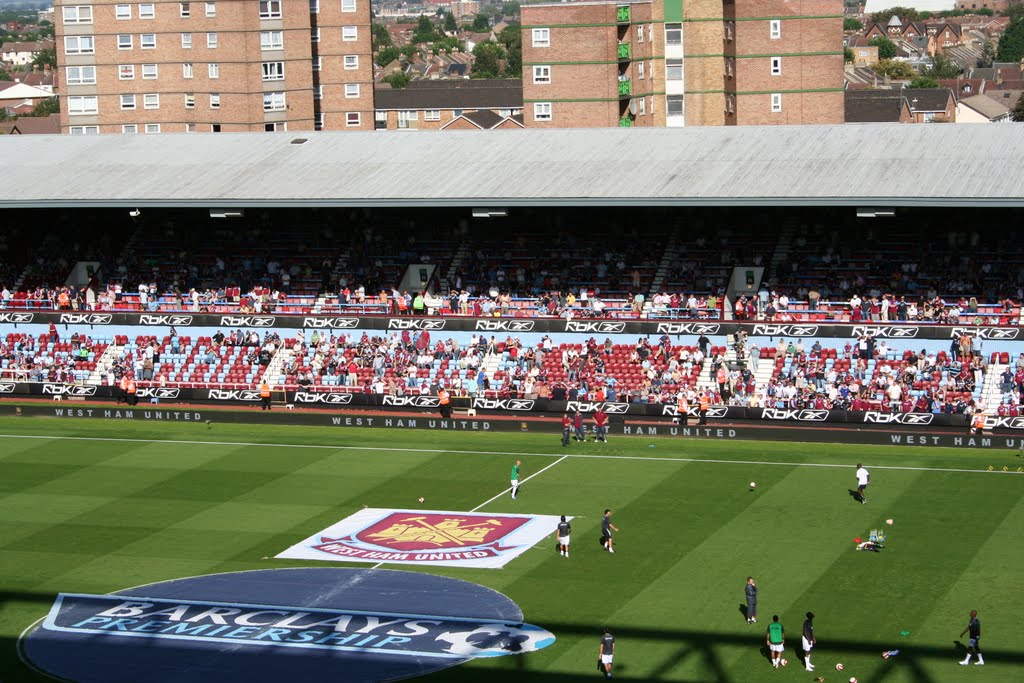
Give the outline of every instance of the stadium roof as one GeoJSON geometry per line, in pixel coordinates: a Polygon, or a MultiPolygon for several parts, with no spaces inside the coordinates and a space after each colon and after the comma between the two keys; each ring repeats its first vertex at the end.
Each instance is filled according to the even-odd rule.
{"type": "Polygon", "coordinates": [[[447,206],[500,207],[516,205],[764,205],[935,206],[1024,206],[1024,125],[881,125],[657,128],[566,130],[272,133],[63,136],[4,136],[0,148],[12,164],[0,194],[0,207],[198,206],[216,208],[268,206],[447,206]]]}

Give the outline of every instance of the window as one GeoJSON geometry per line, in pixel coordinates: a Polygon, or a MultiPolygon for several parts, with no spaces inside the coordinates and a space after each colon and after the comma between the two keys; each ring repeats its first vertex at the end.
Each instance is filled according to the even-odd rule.
{"type": "Polygon", "coordinates": [[[732,41],[733,37],[734,27],[734,22],[729,21],[725,23],[725,37],[727,41],[732,41]]]}
{"type": "Polygon", "coordinates": [[[534,84],[546,84],[551,82],[551,67],[547,65],[538,65],[533,67],[533,80],[534,84]]]}
{"type": "Polygon", "coordinates": [[[774,19],[769,21],[770,27],[770,39],[777,39],[781,38],[781,20],[774,19]]]}
{"type": "Polygon", "coordinates": [[[214,93],[209,94],[209,104],[211,109],[219,109],[221,105],[221,101],[220,94],[214,93]]]}
{"type": "Polygon", "coordinates": [[[94,36],[65,36],[64,40],[65,52],[66,55],[81,54],[94,54],[94,36]]]}
{"type": "Polygon", "coordinates": [[[770,62],[770,72],[772,76],[776,76],[781,75],[781,57],[771,57],[770,62]]]}
{"type": "Polygon", "coordinates": [[[322,67],[322,59],[319,55],[312,60],[312,71],[320,71],[322,67]]]}
{"type": "Polygon", "coordinates": [[[136,96],[132,94],[122,94],[120,97],[120,110],[136,110],[136,96]]]}
{"type": "Polygon", "coordinates": [[[638,100],[639,103],[638,112],[639,115],[646,115],[646,99],[647,98],[643,97],[638,100]]]}
{"type": "Polygon", "coordinates": [[[62,8],[63,12],[63,24],[93,24],[92,6],[66,6],[62,8]]]}
{"type": "Polygon", "coordinates": [[[418,112],[413,110],[398,111],[398,129],[416,129],[418,126],[418,112]]]}
{"type": "Polygon", "coordinates": [[[655,112],[655,103],[656,99],[653,95],[650,99],[650,104],[648,108],[648,110],[652,116],[655,112]]]}
{"type": "Polygon", "coordinates": [[[320,31],[319,27],[311,28],[311,42],[316,43],[320,42],[320,31]]]}
{"type": "Polygon", "coordinates": [[[262,80],[266,81],[279,80],[284,79],[284,62],[262,62],[262,80]]]}
{"type": "Polygon", "coordinates": [[[668,96],[666,99],[666,116],[679,116],[683,115],[683,96],[668,96]]]}
{"type": "Polygon", "coordinates": [[[186,123],[185,126],[185,132],[188,133],[192,133],[196,132],[196,124],[194,123],[186,123]]]}
{"type": "Polygon", "coordinates": [[[343,62],[345,70],[353,70],[358,68],[358,55],[344,55],[344,60],[343,62]]]}
{"type": "Polygon", "coordinates": [[[261,0],[259,3],[259,17],[262,19],[268,19],[281,18],[282,14],[282,5],[281,0],[261,0]]]}
{"type": "Polygon", "coordinates": [[[190,2],[180,2],[179,5],[179,13],[180,17],[185,18],[189,18],[191,15],[190,6],[190,2]]]}
{"type": "Polygon", "coordinates": [[[155,64],[143,64],[141,68],[142,76],[143,79],[158,79],[158,66],[155,64]]]}
{"type": "Polygon", "coordinates": [[[119,75],[119,80],[130,80],[134,79],[135,75],[135,69],[134,65],[119,65],[118,69],[119,75]]]}
{"type": "Polygon", "coordinates": [[[140,34],[140,47],[143,49],[156,49],[156,34],[140,34]]]}
{"type": "Polygon", "coordinates": [[[131,9],[131,5],[127,4],[117,4],[115,7],[115,16],[116,20],[130,20],[132,15],[131,9]]]}
{"type": "Polygon", "coordinates": [[[550,28],[534,28],[532,31],[532,47],[550,47],[550,28]]]}
{"type": "Polygon", "coordinates": [[[314,85],[313,88],[313,95],[314,99],[318,100],[322,99],[323,91],[323,85],[314,85]]]}
{"type": "Polygon", "coordinates": [[[311,14],[315,14],[319,13],[319,0],[309,0],[309,8],[311,14]]]}
{"type": "Polygon", "coordinates": [[[95,66],[83,66],[81,67],[67,67],[66,72],[66,83],[69,85],[96,84],[96,70],[95,66]]]}
{"type": "Polygon", "coordinates": [[[654,25],[649,23],[648,28],[648,41],[652,43],[653,43],[654,39],[653,37],[654,29],[654,25]]]}
{"type": "Polygon", "coordinates": [[[128,50],[133,48],[133,36],[130,34],[117,34],[117,48],[120,50],[128,50]]]}
{"type": "Polygon", "coordinates": [[[211,124],[211,132],[215,132],[216,133],[221,132],[221,124],[211,124]]]}
{"type": "Polygon", "coordinates": [[[122,134],[135,134],[138,132],[138,128],[136,124],[126,124],[122,126],[122,134]]]}
{"type": "Polygon", "coordinates": [[[375,130],[383,129],[387,129],[388,115],[387,111],[375,110],[375,121],[374,126],[375,130]]]}
{"type": "Polygon", "coordinates": [[[341,12],[356,12],[356,0],[341,0],[341,12]]]}
{"type": "Polygon", "coordinates": [[[645,79],[645,65],[643,61],[637,62],[637,79],[645,79]]]}
{"type": "Polygon", "coordinates": [[[76,135],[99,134],[99,126],[70,126],[70,135],[76,135]]]}
{"type": "Polygon", "coordinates": [[[160,133],[160,124],[145,124],[145,133],[149,134],[156,133],[160,133]]]}
{"type": "Polygon", "coordinates": [[[282,111],[286,109],[286,100],[284,92],[270,92],[266,93],[263,93],[263,107],[264,111],[282,111]]]}
{"type": "Polygon", "coordinates": [[[681,23],[667,23],[665,26],[665,41],[666,45],[671,45],[678,46],[682,44],[682,27],[681,23]]]}
{"type": "Polygon", "coordinates": [[[771,96],[771,109],[772,113],[777,113],[782,111],[782,93],[772,93],[771,96]]]}
{"type": "Polygon", "coordinates": [[[342,40],[347,42],[356,41],[357,39],[357,26],[342,26],[342,40]]]}
{"type": "Polygon", "coordinates": [[[194,75],[194,69],[192,63],[185,63],[182,65],[183,69],[183,79],[192,79],[194,75]]]}
{"type": "Polygon", "coordinates": [[[217,63],[209,63],[208,66],[208,77],[211,79],[218,79],[220,75],[219,64],[217,63]]]}
{"type": "Polygon", "coordinates": [[[314,120],[314,128],[319,131],[324,129],[324,113],[316,113],[314,120]]]}
{"type": "Polygon", "coordinates": [[[211,49],[214,49],[218,47],[218,33],[206,33],[207,47],[211,49]]]}
{"type": "Polygon", "coordinates": [[[428,110],[424,112],[424,121],[440,121],[440,110],[428,110]]]}
{"type": "Polygon", "coordinates": [[[144,109],[151,110],[159,109],[159,94],[153,93],[149,94],[143,94],[143,101],[144,109]]]}
{"type": "Polygon", "coordinates": [[[735,96],[730,94],[726,96],[726,114],[733,114],[735,111],[735,96]]]}
{"type": "Polygon", "coordinates": [[[644,43],[644,31],[642,25],[636,25],[636,43],[644,43]]]}
{"type": "Polygon", "coordinates": [[[265,124],[265,132],[280,132],[287,131],[287,122],[270,122],[265,124]]]}
{"type": "Polygon", "coordinates": [[[353,127],[361,125],[361,113],[357,112],[346,112],[346,127],[353,127]]]}
{"type": "Polygon", "coordinates": [[[151,3],[147,3],[145,4],[139,4],[139,19],[155,19],[155,4],[151,3]]]}
{"type": "Polygon", "coordinates": [[[260,31],[260,38],[261,50],[270,50],[283,49],[283,31],[260,31]]]}
{"type": "Polygon", "coordinates": [[[683,80],[683,59],[666,59],[666,81],[679,81],[683,80]]]}
{"type": "Polygon", "coordinates": [[[547,102],[536,102],[534,105],[534,117],[535,121],[552,121],[552,104],[547,102]]]}
{"type": "Polygon", "coordinates": [[[346,99],[347,98],[356,98],[360,97],[360,84],[345,84],[344,89],[346,99]]]}
{"type": "Polygon", "coordinates": [[[205,13],[206,17],[211,18],[216,17],[216,3],[211,1],[205,1],[205,13]]]}
{"type": "Polygon", "coordinates": [[[187,49],[192,49],[192,33],[181,33],[181,44],[182,48],[187,49]]]}
{"type": "Polygon", "coordinates": [[[184,96],[184,104],[185,108],[190,109],[194,109],[196,102],[195,94],[191,93],[186,93],[184,96]]]}

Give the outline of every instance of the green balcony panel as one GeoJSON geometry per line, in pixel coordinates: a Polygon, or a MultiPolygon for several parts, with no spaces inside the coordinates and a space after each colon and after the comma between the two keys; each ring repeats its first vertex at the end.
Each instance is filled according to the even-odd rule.
{"type": "Polygon", "coordinates": [[[631,93],[631,80],[620,80],[618,86],[618,91],[620,96],[629,96],[631,93]]]}
{"type": "Polygon", "coordinates": [[[629,23],[631,20],[631,8],[628,6],[621,6],[617,8],[617,23],[629,23]]]}
{"type": "Polygon", "coordinates": [[[621,118],[618,123],[618,127],[633,127],[633,121],[629,118],[621,118]]]}
{"type": "Polygon", "coordinates": [[[619,59],[630,59],[631,55],[631,45],[628,43],[620,43],[617,47],[617,55],[619,59]]]}

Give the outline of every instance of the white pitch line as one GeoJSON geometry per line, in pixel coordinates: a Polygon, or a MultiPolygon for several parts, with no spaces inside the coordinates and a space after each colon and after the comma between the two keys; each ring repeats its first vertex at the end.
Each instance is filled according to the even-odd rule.
{"type": "MultiPolygon", "coordinates": [[[[69,440],[155,444],[206,445],[312,449],[418,453],[431,454],[524,456],[559,458],[642,461],[717,464],[760,465],[848,469],[853,466],[848,463],[819,463],[776,461],[742,460],[696,458],[616,455],[544,453],[468,450],[329,445],[187,440],[160,440],[129,438],[0,434],[0,438],[52,440],[69,440]]],[[[903,470],[908,471],[1024,475],[1024,472],[977,469],[898,466],[870,464],[865,465],[880,470],[903,470]]],[[[856,444],[870,446],[872,444],[856,444]]]]}
{"type": "MultiPolygon", "coordinates": [[[[539,475],[545,471],[553,467],[561,462],[569,456],[568,454],[564,454],[554,462],[550,464],[533,474],[521,480],[520,485],[539,475]]],[[[512,490],[510,486],[496,495],[469,511],[471,512],[475,512],[512,490]]]]}

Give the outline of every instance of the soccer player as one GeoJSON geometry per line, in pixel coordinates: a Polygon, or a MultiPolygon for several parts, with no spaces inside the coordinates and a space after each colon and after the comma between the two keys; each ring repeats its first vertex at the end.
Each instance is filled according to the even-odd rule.
{"type": "Polygon", "coordinates": [[[516,500],[518,491],[520,475],[519,471],[521,463],[521,461],[517,459],[511,470],[510,478],[511,490],[511,499],[516,500]]]}
{"type": "Polygon", "coordinates": [[[961,632],[960,637],[969,631],[968,653],[965,659],[959,662],[960,665],[968,665],[971,658],[972,654],[977,654],[977,658],[976,665],[984,665],[984,659],[980,647],[981,628],[980,621],[977,617],[977,610],[971,610],[968,626],[961,632]]]}
{"type": "Polygon", "coordinates": [[[612,531],[618,532],[620,530],[611,523],[611,509],[606,509],[602,518],[602,538],[605,549],[609,552],[614,554],[612,531]]]}
{"type": "Polygon", "coordinates": [[[746,615],[748,624],[756,623],[757,601],[757,587],[753,577],[748,576],[745,588],[745,594],[747,609],[746,615]]]}
{"type": "Polygon", "coordinates": [[[562,436],[562,443],[563,447],[568,446],[571,432],[572,430],[572,419],[564,412],[562,420],[563,435],[562,436]]]}
{"type": "Polygon", "coordinates": [[[813,619],[815,615],[811,612],[807,612],[805,621],[803,625],[802,638],[802,645],[804,653],[806,670],[813,671],[814,667],[811,662],[811,652],[816,643],[816,639],[814,635],[813,624],[813,619]]]}
{"type": "Polygon", "coordinates": [[[599,661],[604,670],[606,678],[612,678],[612,671],[613,659],[615,648],[615,640],[606,626],[599,648],[599,661]]]}
{"type": "Polygon", "coordinates": [[[857,466],[856,474],[858,485],[857,491],[859,500],[862,504],[866,503],[865,491],[869,483],[869,479],[870,475],[868,471],[862,464],[858,463],[857,466]]]}
{"type": "Polygon", "coordinates": [[[568,558],[570,539],[571,525],[562,514],[560,523],[557,525],[556,538],[559,548],[560,555],[568,558]]]}
{"type": "Polygon", "coordinates": [[[784,627],[779,621],[778,615],[773,615],[772,620],[766,631],[766,641],[769,647],[773,667],[778,668],[780,664],[781,656],[784,649],[784,627]]]}
{"type": "Polygon", "coordinates": [[[598,441],[607,442],[607,433],[608,415],[602,408],[598,408],[593,417],[595,425],[595,443],[598,441]]]}

